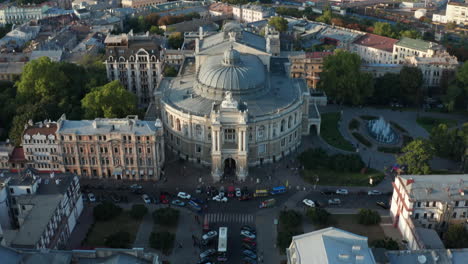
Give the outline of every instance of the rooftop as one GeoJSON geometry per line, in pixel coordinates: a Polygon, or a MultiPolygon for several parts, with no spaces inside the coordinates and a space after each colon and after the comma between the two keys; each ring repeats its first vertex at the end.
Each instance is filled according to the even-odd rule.
{"type": "Polygon", "coordinates": [[[458,175],[408,175],[398,176],[397,179],[401,181],[405,189],[412,199],[416,201],[443,201],[466,200],[465,192],[468,192],[468,174],[460,174],[458,175]]]}
{"type": "Polygon", "coordinates": [[[21,147],[15,147],[13,150],[13,151],[10,158],[10,162],[19,162],[26,161],[26,160],[23,148],[21,147]]]}
{"type": "Polygon", "coordinates": [[[448,249],[428,250],[430,249],[422,250],[415,250],[387,251],[386,254],[388,258],[390,264],[413,264],[417,263],[436,264],[465,264],[468,257],[468,249],[448,249]]]}
{"type": "Polygon", "coordinates": [[[270,7],[263,6],[261,5],[257,5],[250,3],[240,6],[244,9],[248,9],[258,11],[262,11],[273,12],[273,9],[270,7]]]}
{"type": "Polygon", "coordinates": [[[393,52],[393,48],[394,44],[398,42],[398,40],[373,34],[368,33],[354,41],[354,44],[360,45],[386,51],[389,52],[393,52]]]}
{"type": "Polygon", "coordinates": [[[49,136],[47,135],[55,135],[55,134],[57,130],[57,124],[54,122],[47,122],[44,126],[42,122],[38,122],[37,124],[31,125],[31,124],[24,130],[23,134],[26,135],[35,135],[37,134],[49,136]]]}
{"type": "Polygon", "coordinates": [[[318,58],[323,58],[329,55],[331,55],[334,53],[332,52],[307,52],[306,54],[305,52],[305,57],[308,58],[313,58],[311,59],[318,58]]]}
{"type": "Polygon", "coordinates": [[[155,122],[139,120],[137,116],[129,116],[126,118],[114,119],[98,118],[94,120],[80,120],[78,121],[62,119],[59,123],[59,128],[57,132],[59,134],[69,134],[90,135],[114,133],[129,133],[137,135],[154,135],[157,130],[162,128],[155,122]]]}
{"type": "Polygon", "coordinates": [[[372,253],[368,246],[368,238],[361,236],[333,227],[323,229],[301,235],[292,237],[292,241],[297,251],[298,259],[300,264],[327,264],[350,263],[372,264],[376,263],[372,253]]]}
{"type": "Polygon", "coordinates": [[[428,52],[426,51],[433,48],[437,48],[439,45],[436,43],[422,40],[418,39],[415,39],[404,37],[398,41],[395,45],[408,48],[411,49],[420,50],[418,51],[428,52]]]}
{"type": "Polygon", "coordinates": [[[462,2],[464,1],[450,1],[446,4],[449,5],[460,6],[464,7],[468,7],[468,1],[462,2]]]}
{"type": "Polygon", "coordinates": [[[326,27],[319,33],[318,34],[318,39],[328,38],[337,40],[341,42],[351,42],[355,40],[357,38],[363,35],[364,33],[359,32],[350,30],[349,29],[334,27],[326,27]]]}

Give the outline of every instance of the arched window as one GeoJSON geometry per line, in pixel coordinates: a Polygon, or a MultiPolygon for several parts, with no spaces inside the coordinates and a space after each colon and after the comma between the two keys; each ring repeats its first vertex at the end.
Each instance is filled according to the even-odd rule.
{"type": "Polygon", "coordinates": [[[294,124],[297,124],[297,111],[294,115],[294,124]]]}
{"type": "Polygon", "coordinates": [[[176,119],[176,129],[177,131],[181,131],[181,123],[179,119],[176,119]]]}
{"type": "Polygon", "coordinates": [[[286,123],[286,122],[284,119],[281,121],[280,132],[284,132],[286,123]]]}
{"type": "Polygon", "coordinates": [[[111,62],[113,62],[113,57],[111,55],[108,60],[111,62]]]}
{"type": "Polygon", "coordinates": [[[266,126],[262,125],[258,128],[258,131],[257,135],[258,139],[263,139],[265,135],[265,127],[266,126]]]}
{"type": "Polygon", "coordinates": [[[202,129],[201,125],[197,124],[195,127],[195,134],[197,138],[201,139],[202,137],[202,129]]]}
{"type": "Polygon", "coordinates": [[[290,129],[292,125],[292,116],[289,116],[288,121],[288,129],[290,129]]]}

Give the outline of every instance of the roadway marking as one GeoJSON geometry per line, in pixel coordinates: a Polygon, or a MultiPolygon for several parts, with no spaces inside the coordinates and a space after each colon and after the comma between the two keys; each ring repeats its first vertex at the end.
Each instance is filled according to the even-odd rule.
{"type": "Polygon", "coordinates": [[[250,214],[234,214],[214,213],[209,213],[204,216],[204,219],[208,221],[209,222],[229,222],[246,223],[250,223],[254,222],[254,216],[250,214]]]}

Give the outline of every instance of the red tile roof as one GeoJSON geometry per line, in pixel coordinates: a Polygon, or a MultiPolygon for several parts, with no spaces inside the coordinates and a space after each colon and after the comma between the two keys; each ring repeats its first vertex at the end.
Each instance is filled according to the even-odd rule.
{"type": "Polygon", "coordinates": [[[369,47],[389,52],[393,52],[393,47],[396,42],[398,42],[398,40],[373,34],[367,34],[357,39],[354,43],[355,44],[369,47]]]}
{"type": "Polygon", "coordinates": [[[39,125],[27,126],[29,127],[25,129],[24,134],[33,135],[38,134],[38,133],[42,135],[55,135],[55,133],[57,130],[57,124],[53,123],[49,123],[49,127],[48,128],[45,124],[41,127],[37,126],[39,125]]]}
{"type": "Polygon", "coordinates": [[[12,153],[10,158],[10,162],[17,162],[26,161],[25,154],[24,156],[24,151],[22,147],[15,147],[12,153]]]}
{"type": "Polygon", "coordinates": [[[333,54],[333,52],[307,52],[306,54],[306,58],[322,58],[333,54]]]}

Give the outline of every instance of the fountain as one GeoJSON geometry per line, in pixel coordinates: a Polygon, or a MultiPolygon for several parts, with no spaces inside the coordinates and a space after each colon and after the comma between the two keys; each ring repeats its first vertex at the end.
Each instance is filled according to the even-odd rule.
{"type": "Polygon", "coordinates": [[[389,123],[384,120],[382,116],[379,119],[369,120],[367,125],[370,135],[376,140],[381,143],[390,144],[395,143],[398,139],[398,135],[392,128],[389,123]]]}

